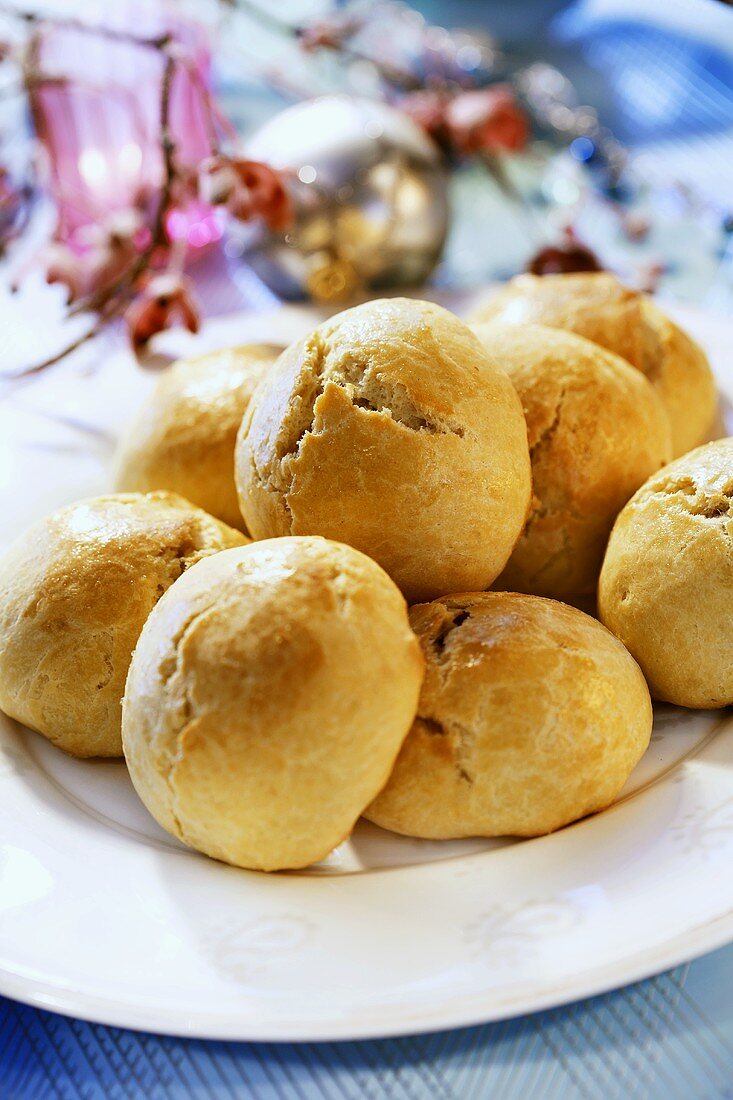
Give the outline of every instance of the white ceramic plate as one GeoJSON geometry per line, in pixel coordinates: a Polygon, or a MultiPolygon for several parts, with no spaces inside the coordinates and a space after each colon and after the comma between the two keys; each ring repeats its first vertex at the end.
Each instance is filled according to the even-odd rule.
{"type": "MultiPolygon", "coordinates": [[[[122,763],[73,761],[12,721],[0,721],[0,992],[39,1006],[116,1025],[207,1037],[274,1040],[356,1038],[464,1025],[547,1007],[634,981],[733,939],[733,723],[730,712],[695,714],[659,707],[649,751],[614,808],[543,839],[520,842],[420,842],[399,838],[364,823],[330,859],[310,872],[270,876],[235,870],[188,851],[161,831],[136,799],[122,763]]],[[[121,354],[91,375],[64,367],[0,404],[0,510],[4,540],[51,508],[107,488],[110,437],[150,380],[121,354]]],[[[693,311],[677,311],[710,352],[728,399],[733,395],[728,323],[693,311]]],[[[280,318],[235,319],[206,332],[208,344],[283,334],[286,339],[304,326],[304,315],[292,312],[280,318]]]]}

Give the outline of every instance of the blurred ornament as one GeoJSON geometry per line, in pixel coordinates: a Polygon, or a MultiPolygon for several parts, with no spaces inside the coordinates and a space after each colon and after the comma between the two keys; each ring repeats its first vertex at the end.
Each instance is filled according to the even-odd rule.
{"type": "Polygon", "coordinates": [[[604,270],[599,260],[591,250],[578,242],[569,228],[566,232],[565,241],[555,245],[542,248],[535,254],[527,266],[527,271],[535,275],[546,275],[577,272],[594,272],[604,270]]]}
{"type": "Polygon", "coordinates": [[[326,304],[330,302],[338,302],[353,296],[360,290],[360,283],[357,273],[349,262],[333,258],[327,254],[316,254],[309,257],[310,262],[306,280],[306,291],[313,300],[326,304]]]}
{"type": "Polygon", "coordinates": [[[291,107],[273,118],[247,142],[247,154],[278,169],[285,180],[293,202],[293,222],[287,233],[278,235],[262,231],[249,243],[248,260],[267,285],[284,297],[300,297],[309,293],[330,301],[343,300],[361,289],[418,285],[427,278],[440,257],[448,227],[447,175],[439,150],[420,128],[400,111],[377,102],[345,96],[327,96],[291,107]]]}

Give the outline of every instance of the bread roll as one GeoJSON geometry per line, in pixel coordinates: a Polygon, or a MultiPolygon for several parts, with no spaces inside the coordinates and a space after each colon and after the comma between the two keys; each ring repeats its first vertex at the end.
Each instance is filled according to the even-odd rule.
{"type": "Polygon", "coordinates": [[[476,337],[456,317],[436,305],[409,299],[377,300],[339,314],[284,352],[260,389],[243,422],[236,450],[236,473],[241,509],[253,538],[292,534],[319,534],[348,543],[376,559],[410,599],[422,599],[461,587],[485,588],[499,575],[524,524],[530,499],[530,469],[524,417],[511,383],[484,353],[476,337]]]}
{"type": "Polygon", "coordinates": [[[254,344],[214,351],[198,357],[180,360],[165,371],[151,395],[123,434],[117,453],[115,482],[118,490],[143,492],[164,489],[176,492],[229,525],[244,529],[234,482],[234,448],[238,429],[256,387],[277,356],[278,349],[270,345],[254,344]]]}
{"type": "Polygon", "coordinates": [[[21,536],[0,561],[0,710],[37,731],[70,754],[81,757],[121,755],[121,701],[131,654],[146,618],[158,599],[186,568],[204,556],[246,542],[242,534],[226,526],[173,493],[114,495],[84,500],[50,515],[21,536]]]}
{"type": "Polygon", "coordinates": [[[532,836],[547,833],[611,804],[648,745],[653,720],[649,693],[639,668],[621,644],[596,621],[572,607],[537,597],[510,593],[494,592],[452,596],[410,609],[410,621],[419,638],[426,661],[426,672],[415,721],[400,753],[388,784],[364,814],[375,824],[405,835],[439,839],[473,836],[532,836]]]}
{"type": "Polygon", "coordinates": [[[621,639],[640,664],[655,698],[691,708],[717,708],[733,704],[733,438],[727,438],[704,446],[679,459],[648,480],[619,515],[610,539],[599,583],[599,613],[604,623],[621,639]]]}
{"type": "Polygon", "coordinates": [[[318,538],[285,538],[260,542],[216,556],[188,572],[160,602],[145,626],[133,658],[124,699],[123,739],[131,777],[144,803],[164,828],[194,848],[235,865],[262,870],[303,867],[326,856],[349,832],[358,816],[384,784],[414,716],[424,666],[418,644],[409,628],[406,605],[399,591],[376,563],[349,547],[318,538]]]}
{"type": "Polygon", "coordinates": [[[715,382],[704,352],[693,340],[669,319],[649,297],[622,285],[613,275],[606,273],[580,273],[542,276],[522,275],[512,280],[500,291],[477,309],[469,319],[476,323],[494,320],[515,324],[537,323],[574,332],[623,357],[646,376],[657,391],[671,419],[673,456],[681,455],[711,437],[718,407],[715,382]]]}
{"type": "Polygon", "coordinates": [[[579,597],[594,595],[608,537],[618,512],[647,477],[671,459],[670,424],[662,403],[650,383],[623,359],[576,335],[537,325],[515,326],[494,322],[474,327],[485,349],[509,375],[519,395],[527,422],[532,467],[533,499],[528,522],[496,587],[575,601],[579,597]]]}

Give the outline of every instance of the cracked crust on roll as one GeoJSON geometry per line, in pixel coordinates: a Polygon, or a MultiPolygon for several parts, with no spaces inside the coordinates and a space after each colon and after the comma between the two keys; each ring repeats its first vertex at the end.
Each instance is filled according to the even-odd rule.
{"type": "Polygon", "coordinates": [[[172,493],[158,492],[147,494],[119,494],[82,500],[49,516],[19,538],[0,561],[0,710],[40,733],[69,754],[81,757],[121,755],[121,701],[131,654],[150,611],[164,592],[192,565],[205,556],[246,542],[245,537],[172,493]]]}
{"type": "Polygon", "coordinates": [[[381,827],[406,835],[436,839],[476,836],[541,836],[611,804],[649,744],[653,719],[649,692],[639,667],[620,643],[600,623],[572,607],[538,597],[511,593],[458,594],[411,608],[410,619],[425,655],[426,671],[415,720],[388,783],[364,815],[381,827]]]}
{"type": "Polygon", "coordinates": [[[241,508],[249,529],[257,539],[290,534],[320,534],[352,545],[380,562],[409,599],[425,598],[459,587],[487,587],[501,571],[525,521],[530,497],[529,459],[524,418],[513,387],[482,349],[474,335],[455,316],[432,304],[402,298],[371,302],[336,316],[284,352],[260,389],[239,432],[235,462],[241,508]]]}
{"type": "Polygon", "coordinates": [[[164,828],[190,846],[231,864],[263,870],[303,867],[326,856],[350,832],[359,815],[385,783],[415,713],[423,669],[421,650],[409,626],[406,604],[398,589],[378,565],[352,548],[315,537],[265,540],[211,558],[188,572],[150,616],[133,657],[124,698],[123,741],[132,780],[144,803],[164,828]]]}
{"type": "Polygon", "coordinates": [[[599,584],[599,614],[606,626],[621,639],[642,666],[654,697],[686,707],[705,709],[733,705],[733,453],[732,437],[707,444],[672,463],[642,486],[619,515],[610,538],[599,584]]]}
{"type": "Polygon", "coordinates": [[[669,415],[672,431],[673,456],[681,455],[708,439],[714,431],[718,405],[715,383],[707,358],[699,345],[668,318],[648,296],[624,286],[611,274],[603,272],[563,274],[543,276],[525,275],[517,277],[475,310],[469,319],[472,325],[495,320],[515,325],[540,324],[573,332],[624,358],[648,378],[657,391],[669,415]]]}
{"type": "Polygon", "coordinates": [[[671,459],[670,427],[666,412],[652,385],[623,359],[576,335],[537,325],[515,326],[494,322],[474,327],[485,349],[508,374],[518,392],[526,417],[532,469],[533,499],[526,525],[495,587],[571,600],[594,594],[608,538],[617,514],[642,483],[671,459]]]}

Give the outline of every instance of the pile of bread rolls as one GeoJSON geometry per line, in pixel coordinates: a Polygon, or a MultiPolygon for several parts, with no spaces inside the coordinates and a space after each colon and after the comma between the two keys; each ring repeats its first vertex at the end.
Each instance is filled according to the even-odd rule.
{"type": "Polygon", "coordinates": [[[713,434],[718,398],[702,350],[649,300],[605,274],[518,277],[465,323],[437,305],[406,299],[377,300],[336,315],[279,355],[269,346],[235,348],[177,364],[166,374],[120,444],[114,495],[79,502],[50,516],[20,538],[0,563],[0,708],[75,756],[125,756],[138,795],[162,826],[187,844],[234,865],[265,870],[303,867],[328,855],[362,816],[397,833],[430,838],[544,834],[611,804],[650,742],[653,696],[691,708],[733,704],[733,439],[704,444],[713,434]]]}

